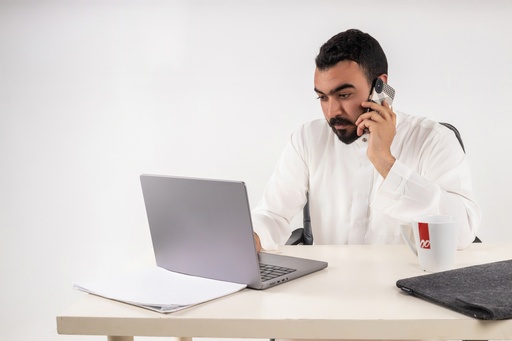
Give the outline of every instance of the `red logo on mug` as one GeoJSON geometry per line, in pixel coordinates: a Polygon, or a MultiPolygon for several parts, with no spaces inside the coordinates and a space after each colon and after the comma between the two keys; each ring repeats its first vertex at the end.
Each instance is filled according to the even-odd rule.
{"type": "Polygon", "coordinates": [[[429,234],[428,223],[418,223],[419,230],[420,248],[426,249],[430,249],[430,239],[429,234]]]}

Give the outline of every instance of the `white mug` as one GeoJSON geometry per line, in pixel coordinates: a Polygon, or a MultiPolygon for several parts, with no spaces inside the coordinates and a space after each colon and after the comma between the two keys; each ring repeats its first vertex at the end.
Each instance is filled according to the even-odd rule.
{"type": "Polygon", "coordinates": [[[421,270],[429,272],[438,272],[452,269],[454,267],[457,244],[457,231],[455,218],[451,216],[440,215],[434,216],[426,216],[414,218],[411,224],[401,225],[401,233],[404,240],[409,247],[418,257],[421,270]],[[411,240],[411,236],[410,229],[412,229],[414,241],[411,240]]]}

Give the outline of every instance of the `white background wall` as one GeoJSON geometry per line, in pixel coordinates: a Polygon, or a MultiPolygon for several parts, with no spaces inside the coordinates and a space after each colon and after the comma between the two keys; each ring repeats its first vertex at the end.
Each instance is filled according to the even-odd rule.
{"type": "Polygon", "coordinates": [[[244,180],[248,185],[252,204],[258,199],[290,132],[302,122],[322,116],[313,88],[313,60],[321,44],[340,31],[356,26],[379,39],[389,58],[390,84],[397,90],[395,109],[455,124],[463,135],[483,218],[480,236],[486,243],[512,241],[512,228],[507,217],[512,187],[511,142],[512,46],[510,42],[512,1],[367,1],[138,1],[134,0],[60,1],[0,1],[0,340],[93,340],[97,337],[57,336],[54,317],[81,295],[70,287],[74,280],[99,276],[135,263],[152,262],[152,250],[138,177],[142,172],[244,180]]]}

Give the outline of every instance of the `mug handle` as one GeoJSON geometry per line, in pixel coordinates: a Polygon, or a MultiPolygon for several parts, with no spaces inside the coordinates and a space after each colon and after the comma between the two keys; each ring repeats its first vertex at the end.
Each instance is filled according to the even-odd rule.
{"type": "Polygon", "coordinates": [[[401,224],[400,227],[400,232],[403,239],[408,246],[411,251],[417,256],[418,255],[415,243],[411,238],[412,237],[413,238],[412,228],[412,224],[401,224]]]}

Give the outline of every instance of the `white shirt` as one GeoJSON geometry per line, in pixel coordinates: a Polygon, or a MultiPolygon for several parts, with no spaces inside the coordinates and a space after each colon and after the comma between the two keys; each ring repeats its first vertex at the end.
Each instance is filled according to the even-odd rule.
{"type": "Polygon", "coordinates": [[[301,212],[306,202],[306,192],[309,196],[312,229],[315,244],[391,244],[402,243],[399,226],[417,216],[443,214],[456,216],[458,220],[458,248],[462,249],[473,241],[480,222],[480,209],[474,201],[469,170],[465,154],[452,131],[434,121],[397,112],[397,123],[396,134],[390,150],[396,160],[387,177],[383,179],[366,155],[368,134],[348,145],[340,141],[323,118],[305,124],[292,135],[268,183],[262,198],[252,212],[254,230],[259,236],[264,249],[274,249],[277,244],[284,244],[295,227],[289,226],[294,216],[301,212]]]}

